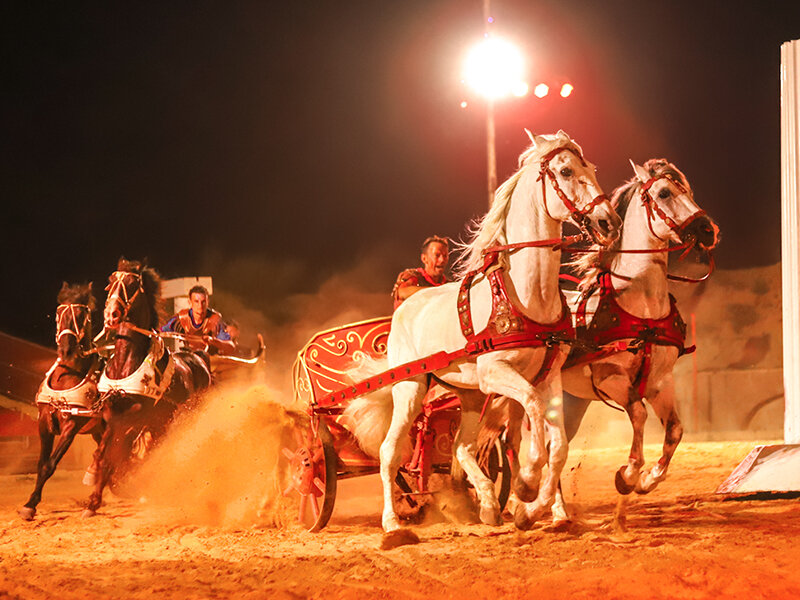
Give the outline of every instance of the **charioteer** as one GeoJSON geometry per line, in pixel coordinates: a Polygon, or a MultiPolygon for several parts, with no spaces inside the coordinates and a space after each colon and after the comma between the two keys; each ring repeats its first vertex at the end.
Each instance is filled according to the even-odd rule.
{"type": "Polygon", "coordinates": [[[392,292],[395,310],[409,297],[422,289],[442,285],[451,281],[447,278],[446,270],[449,259],[449,242],[447,238],[434,235],[426,238],[422,245],[420,257],[424,267],[411,268],[402,271],[398,276],[392,292]]]}
{"type": "Polygon", "coordinates": [[[234,354],[236,350],[236,345],[232,338],[220,313],[210,308],[208,300],[209,294],[207,289],[201,285],[196,285],[189,290],[188,296],[191,308],[181,310],[167,321],[166,325],[162,326],[161,331],[178,333],[186,335],[185,342],[192,350],[205,350],[212,354],[218,353],[227,355],[234,354]]]}

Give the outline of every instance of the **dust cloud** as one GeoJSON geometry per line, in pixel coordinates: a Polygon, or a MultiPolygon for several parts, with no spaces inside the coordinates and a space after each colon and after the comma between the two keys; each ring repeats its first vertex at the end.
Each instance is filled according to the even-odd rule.
{"type": "Polygon", "coordinates": [[[214,275],[215,288],[211,304],[227,318],[238,320],[242,332],[242,344],[247,348],[255,348],[255,334],[262,333],[266,347],[265,371],[268,384],[288,403],[292,397],[292,365],[299,351],[316,332],[363,320],[389,315],[393,309],[390,294],[395,275],[405,266],[411,266],[418,261],[416,244],[410,244],[407,264],[397,263],[396,253],[388,246],[378,249],[363,257],[351,266],[315,282],[310,280],[314,271],[297,262],[282,259],[274,261],[254,256],[226,260],[213,256],[206,257],[204,269],[214,275]]]}
{"type": "Polygon", "coordinates": [[[171,518],[178,522],[219,526],[233,526],[260,522],[279,526],[285,523],[285,512],[290,507],[281,498],[287,482],[285,462],[282,458],[282,448],[292,446],[294,429],[303,427],[307,420],[305,415],[290,410],[275,400],[265,385],[228,384],[222,385],[208,393],[198,408],[181,416],[173,425],[169,434],[135,474],[132,484],[137,493],[146,499],[147,505],[176,509],[171,518]]]}

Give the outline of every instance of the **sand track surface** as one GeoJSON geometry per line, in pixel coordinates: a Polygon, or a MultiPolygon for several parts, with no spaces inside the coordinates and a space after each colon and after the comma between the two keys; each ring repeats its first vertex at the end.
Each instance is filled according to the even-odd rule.
{"type": "MultiPolygon", "coordinates": [[[[45,497],[35,522],[24,522],[15,515],[33,485],[32,475],[0,476],[0,598],[62,599],[241,598],[567,598],[800,598],[800,499],[725,501],[711,493],[755,444],[751,442],[682,444],[666,482],[649,496],[632,497],[625,508],[626,521],[624,529],[612,519],[619,507],[612,476],[627,454],[625,447],[574,452],[566,468],[565,490],[577,519],[570,525],[556,528],[544,521],[528,532],[517,531],[509,521],[499,528],[455,521],[444,512],[413,528],[421,543],[381,550],[379,486],[374,476],[342,481],[331,525],[316,535],[303,531],[291,521],[291,502],[283,506],[286,519],[240,519],[234,524],[209,525],[199,512],[139,499],[109,497],[96,518],[81,519],[81,504],[88,495],[78,471],[60,471],[45,489],[45,497]]],[[[658,447],[647,446],[648,461],[657,456],[658,447]]],[[[201,501],[196,493],[186,495],[193,502],[201,501]]]]}

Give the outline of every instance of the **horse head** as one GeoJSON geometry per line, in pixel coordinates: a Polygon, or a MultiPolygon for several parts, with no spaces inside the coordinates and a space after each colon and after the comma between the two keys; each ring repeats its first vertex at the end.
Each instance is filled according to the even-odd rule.
{"type": "Polygon", "coordinates": [[[630,161],[636,175],[635,180],[640,184],[641,202],[646,213],[649,230],[657,239],[665,242],[669,240],[681,244],[688,244],[702,250],[709,251],[719,244],[719,229],[712,219],[695,203],[691,188],[684,174],[665,159],[649,159],[643,167],[630,161]]]}
{"type": "Polygon", "coordinates": [[[63,362],[85,355],[89,349],[92,331],[91,314],[95,307],[95,302],[91,283],[70,285],[64,281],[57,297],[58,305],[56,312],[56,341],[59,359],[63,362]]]}
{"type": "Polygon", "coordinates": [[[542,182],[544,197],[545,210],[552,219],[560,221],[571,220],[601,246],[608,246],[618,239],[622,222],[596,180],[596,167],[584,159],[581,149],[564,131],[560,131],[554,136],[534,135],[526,130],[531,140],[533,149],[538,150],[540,155],[540,171],[538,180],[542,182]]]}
{"type": "Polygon", "coordinates": [[[148,330],[157,328],[159,319],[160,279],[157,273],[140,261],[131,261],[121,258],[116,271],[109,276],[109,283],[106,289],[108,293],[104,310],[104,324],[106,329],[117,329],[121,324],[126,323],[148,330]]]}

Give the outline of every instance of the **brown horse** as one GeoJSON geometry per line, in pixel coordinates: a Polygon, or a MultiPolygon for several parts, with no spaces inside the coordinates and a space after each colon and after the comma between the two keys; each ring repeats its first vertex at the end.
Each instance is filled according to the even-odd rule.
{"type": "Polygon", "coordinates": [[[98,384],[102,417],[106,425],[98,450],[98,471],[94,489],[83,516],[93,516],[101,505],[103,490],[108,483],[119,482],[129,468],[137,441],[147,447],[161,439],[179,408],[186,406],[211,384],[211,375],[207,364],[198,356],[189,352],[170,353],[157,332],[161,314],[160,276],[142,262],[120,259],[117,270],[110,276],[104,315],[105,332],[115,335],[113,355],[109,359],[98,384]]]}
{"type": "Polygon", "coordinates": [[[41,500],[43,486],[55,471],[57,466],[79,433],[90,434],[99,444],[103,430],[103,422],[97,415],[93,406],[98,396],[97,380],[101,367],[99,358],[92,350],[91,314],[95,307],[91,284],[69,286],[65,281],[57,297],[59,305],[56,312],[56,342],[59,355],[41,385],[37,397],[40,452],[35,488],[26,504],[18,512],[24,520],[32,520],[36,513],[36,509],[41,500]],[[56,435],[60,437],[54,450],[54,443],[56,435]]]}

